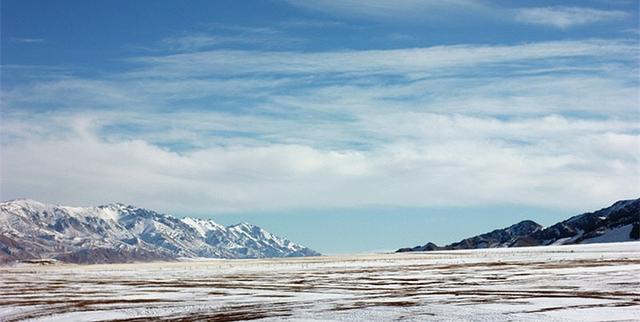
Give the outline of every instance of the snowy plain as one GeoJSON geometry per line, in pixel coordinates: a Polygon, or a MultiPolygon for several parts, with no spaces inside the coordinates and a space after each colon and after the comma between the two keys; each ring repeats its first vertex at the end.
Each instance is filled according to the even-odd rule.
{"type": "Polygon", "coordinates": [[[110,320],[143,321],[151,319],[165,319],[223,321],[258,319],[269,321],[292,320],[386,321],[395,320],[423,321],[462,320],[487,321],[515,320],[532,321],[546,320],[559,321],[632,321],[640,319],[640,242],[453,251],[330,256],[261,260],[214,260],[129,264],[91,265],[61,265],[39,266],[28,264],[0,267],[0,321],[34,320],[39,321],[65,321],[110,320]]]}

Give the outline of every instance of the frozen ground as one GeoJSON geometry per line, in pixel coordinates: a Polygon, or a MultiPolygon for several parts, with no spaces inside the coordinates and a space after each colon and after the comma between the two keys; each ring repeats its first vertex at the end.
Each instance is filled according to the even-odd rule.
{"type": "Polygon", "coordinates": [[[0,322],[28,319],[65,321],[84,320],[112,320],[141,321],[151,318],[164,319],[223,321],[243,319],[383,321],[396,320],[577,320],[640,320],[640,242],[467,251],[456,251],[264,260],[219,260],[164,263],[78,266],[70,265],[0,267],[0,322]]]}

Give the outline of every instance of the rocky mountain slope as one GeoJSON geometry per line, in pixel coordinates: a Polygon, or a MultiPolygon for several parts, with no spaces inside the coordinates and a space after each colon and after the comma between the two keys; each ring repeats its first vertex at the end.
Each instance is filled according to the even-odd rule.
{"type": "Polygon", "coordinates": [[[246,223],[226,227],[209,220],[190,218],[181,219],[149,210],[117,203],[95,207],[69,207],[45,204],[32,200],[21,199],[0,203],[0,263],[20,260],[53,259],[75,263],[107,263],[158,260],[174,260],[180,258],[250,258],[312,256],[319,255],[317,252],[272,234],[256,226],[246,223]]]}
{"type": "Polygon", "coordinates": [[[465,239],[461,241],[444,246],[439,246],[430,242],[425,245],[399,249],[398,252],[443,250],[470,249],[504,247],[575,244],[586,243],[613,242],[631,241],[640,239],[640,199],[618,201],[611,206],[594,212],[581,214],[545,228],[529,219],[506,228],[495,230],[491,232],[465,239]]]}

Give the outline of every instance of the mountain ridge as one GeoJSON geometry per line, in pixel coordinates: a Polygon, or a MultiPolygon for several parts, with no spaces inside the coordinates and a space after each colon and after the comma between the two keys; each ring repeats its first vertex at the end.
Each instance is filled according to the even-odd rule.
{"type": "Polygon", "coordinates": [[[180,258],[250,258],[316,256],[320,254],[308,248],[275,235],[257,226],[247,223],[225,226],[218,224],[212,220],[187,217],[179,218],[150,210],[120,203],[114,203],[90,207],[75,207],[47,204],[30,199],[22,198],[0,203],[0,263],[25,260],[52,259],[75,263],[106,263],[159,260],[176,260],[180,258]]]}
{"type": "Polygon", "coordinates": [[[636,199],[620,200],[609,206],[593,212],[589,212],[573,216],[548,227],[544,227],[530,220],[524,220],[508,227],[471,237],[443,246],[439,246],[432,242],[417,246],[397,249],[397,252],[448,250],[531,246],[556,245],[602,242],[632,241],[640,239],[640,198],[636,199]]]}

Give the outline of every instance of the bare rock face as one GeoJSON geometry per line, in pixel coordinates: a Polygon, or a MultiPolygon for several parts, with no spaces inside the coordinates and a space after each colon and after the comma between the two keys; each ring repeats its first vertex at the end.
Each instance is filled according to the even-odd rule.
{"type": "Polygon", "coordinates": [[[95,207],[69,207],[45,204],[33,200],[22,199],[0,203],[0,264],[26,260],[53,259],[65,262],[80,263],[115,263],[139,261],[168,260],[199,257],[214,258],[253,258],[307,256],[315,256],[320,254],[310,249],[274,235],[256,226],[245,223],[227,227],[218,224],[210,220],[190,218],[181,219],[149,210],[117,203],[95,207]]]}
{"type": "Polygon", "coordinates": [[[545,228],[529,219],[506,228],[495,230],[491,232],[465,239],[442,247],[430,242],[422,246],[416,246],[412,248],[401,248],[397,252],[467,249],[506,247],[517,247],[547,245],[553,244],[558,245],[587,243],[616,242],[632,241],[640,239],[640,199],[618,201],[611,206],[594,212],[579,215],[545,228]]]}

